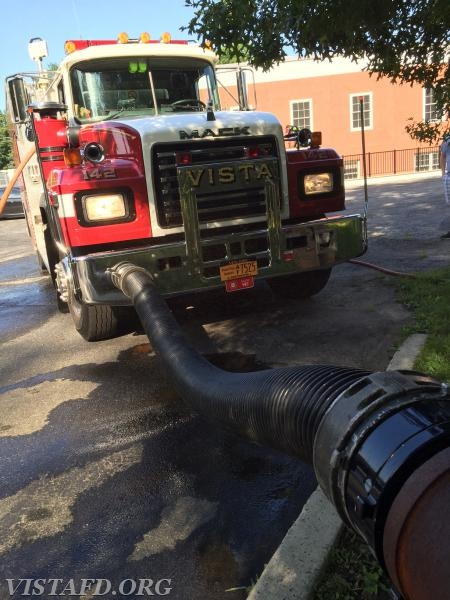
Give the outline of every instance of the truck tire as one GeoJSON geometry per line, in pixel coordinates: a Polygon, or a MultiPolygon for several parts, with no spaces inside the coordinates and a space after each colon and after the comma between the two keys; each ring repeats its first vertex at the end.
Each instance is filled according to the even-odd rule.
{"type": "MultiPolygon", "coordinates": [[[[56,245],[47,224],[44,233],[44,238],[48,261],[49,265],[49,269],[48,273],[52,280],[54,285],[56,280],[55,266],[59,261],[59,257],[56,245]]],[[[44,269],[46,270],[45,264],[44,269]]]]}
{"type": "MultiPolygon", "coordinates": [[[[60,259],[56,245],[47,224],[44,234],[45,245],[47,254],[47,258],[49,265],[49,270],[48,274],[50,275],[53,285],[55,288],[57,308],[59,312],[64,313],[70,312],[67,303],[61,300],[60,294],[57,288],[56,275],[56,266],[60,259]]],[[[38,252],[38,259],[41,263],[42,272],[48,272],[44,262],[38,252]]]]}
{"type": "Polygon", "coordinates": [[[83,338],[87,341],[96,341],[109,339],[118,335],[119,331],[119,321],[113,307],[106,305],[89,305],[84,303],[76,298],[74,293],[72,284],[68,284],[68,307],[76,329],[83,338]]]}
{"type": "Polygon", "coordinates": [[[274,293],[289,299],[307,298],[319,293],[326,285],[331,273],[331,268],[324,269],[289,275],[269,279],[268,283],[274,293]]]}

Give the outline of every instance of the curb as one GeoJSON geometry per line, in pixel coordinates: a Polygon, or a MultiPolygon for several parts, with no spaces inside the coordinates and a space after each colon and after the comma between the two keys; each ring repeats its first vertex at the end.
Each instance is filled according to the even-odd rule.
{"type": "MultiPolygon", "coordinates": [[[[314,591],[330,551],[335,544],[341,531],[344,526],[334,507],[325,496],[321,489],[317,488],[305,504],[299,516],[289,530],[248,596],[246,600],[312,600],[314,591]]],[[[427,336],[423,334],[413,334],[405,340],[390,361],[387,370],[411,370],[415,360],[424,345],[427,336]]]]}
{"type": "MultiPolygon", "coordinates": [[[[414,173],[404,173],[393,175],[372,176],[367,178],[367,186],[394,183],[406,183],[428,179],[438,179],[442,178],[440,169],[435,169],[437,170],[414,173]]],[[[352,190],[356,188],[360,188],[364,186],[364,178],[360,178],[356,179],[345,179],[345,189],[352,190]]]]}
{"type": "Polygon", "coordinates": [[[423,347],[425,343],[427,336],[426,334],[421,334],[417,333],[411,335],[406,339],[395,353],[390,362],[386,370],[411,370],[416,359],[423,347]]]}
{"type": "Polygon", "coordinates": [[[326,497],[320,488],[316,488],[304,506],[300,515],[289,530],[252,590],[247,600],[307,600],[311,597],[330,550],[335,544],[343,526],[342,521],[333,506],[326,497]]]}

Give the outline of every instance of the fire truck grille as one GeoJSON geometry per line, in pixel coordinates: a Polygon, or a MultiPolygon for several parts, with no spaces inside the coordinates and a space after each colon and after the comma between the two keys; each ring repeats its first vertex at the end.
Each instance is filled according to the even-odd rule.
{"type": "MultiPolygon", "coordinates": [[[[249,161],[249,155],[255,155],[261,158],[271,158],[279,156],[275,137],[254,137],[224,140],[190,140],[186,142],[156,144],[153,151],[153,163],[155,176],[156,210],[159,226],[163,228],[177,227],[182,225],[179,184],[177,174],[177,164],[186,160],[194,167],[204,167],[206,173],[209,166],[233,162],[238,166],[240,161],[249,161]]],[[[229,190],[219,182],[214,193],[196,192],[198,218],[200,223],[245,218],[260,217],[266,215],[266,201],[263,186],[247,186],[243,184],[241,189],[229,190]]]]}

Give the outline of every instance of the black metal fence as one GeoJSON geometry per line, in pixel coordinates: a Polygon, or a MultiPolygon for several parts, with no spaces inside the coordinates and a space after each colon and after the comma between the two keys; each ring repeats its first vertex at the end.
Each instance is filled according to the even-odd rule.
{"type": "MultiPolygon", "coordinates": [[[[428,147],[426,148],[415,148],[400,150],[394,150],[379,152],[366,153],[366,168],[368,177],[430,171],[439,169],[439,147],[428,147]]],[[[364,174],[363,169],[363,154],[350,155],[343,156],[344,164],[344,173],[345,179],[351,179],[362,178],[364,174]]]]}

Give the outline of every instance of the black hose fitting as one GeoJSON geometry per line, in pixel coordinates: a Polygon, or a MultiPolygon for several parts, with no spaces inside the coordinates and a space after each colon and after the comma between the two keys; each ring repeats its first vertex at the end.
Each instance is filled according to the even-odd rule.
{"type": "Polygon", "coordinates": [[[391,504],[407,479],[421,464],[450,444],[450,407],[448,387],[429,377],[415,372],[392,371],[371,374],[349,387],[329,408],[321,422],[315,439],[313,464],[319,484],[338,511],[342,519],[362,536],[374,550],[380,563],[384,566],[383,551],[384,528],[391,504]]]}
{"type": "MultiPolygon", "coordinates": [[[[401,500],[404,486],[412,487],[418,499],[424,495],[436,504],[436,496],[428,492],[438,483],[443,490],[442,478],[450,474],[450,461],[445,461],[450,444],[450,395],[448,387],[427,376],[412,372],[371,373],[356,369],[318,365],[287,367],[248,373],[230,373],[213,366],[186,342],[179,326],[153,283],[151,275],[142,268],[123,262],[109,271],[112,282],[131,299],[154,349],[161,355],[176,390],[197,411],[254,441],[265,444],[313,464],[318,482],[345,522],[366,540],[401,592],[420,589],[413,573],[398,571],[398,549],[408,547],[416,557],[419,550],[401,528],[394,537],[386,523],[402,520],[414,531],[418,524],[411,517],[416,506],[401,500]],[[421,472],[419,483],[414,475],[421,472]]],[[[450,570],[446,569],[450,535],[435,541],[422,559],[445,565],[439,570],[430,568],[426,588],[428,594],[443,585],[450,589],[450,570]]],[[[422,596],[405,594],[406,598],[422,600],[422,596]]]]}

